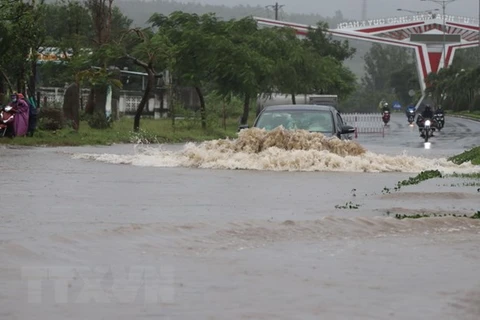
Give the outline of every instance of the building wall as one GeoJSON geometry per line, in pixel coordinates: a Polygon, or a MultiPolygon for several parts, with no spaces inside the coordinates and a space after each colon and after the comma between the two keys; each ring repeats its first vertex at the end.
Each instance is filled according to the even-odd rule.
{"type": "MultiPolygon", "coordinates": [[[[65,88],[57,87],[41,87],[37,89],[40,94],[40,107],[53,107],[62,108],[64,99],[65,88]]],[[[134,114],[138,105],[143,97],[143,91],[129,90],[120,90],[119,107],[120,114],[129,115],[134,114]]],[[[197,110],[199,108],[200,104],[197,93],[193,88],[187,87],[177,88],[175,97],[176,97],[178,103],[182,104],[185,108],[197,110]]],[[[153,115],[155,107],[160,108],[161,104],[161,97],[158,95],[152,94],[151,98],[148,100],[146,108],[144,110],[144,115],[153,115]]],[[[84,109],[87,101],[90,90],[88,89],[81,89],[80,104],[82,110],[84,109]]],[[[163,113],[168,112],[167,97],[164,97],[163,109],[164,107],[163,113]]]]}

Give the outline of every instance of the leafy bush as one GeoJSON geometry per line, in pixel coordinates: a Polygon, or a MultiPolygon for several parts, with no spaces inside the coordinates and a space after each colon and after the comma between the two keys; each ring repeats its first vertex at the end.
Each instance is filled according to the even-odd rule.
{"type": "Polygon", "coordinates": [[[99,112],[95,112],[94,114],[87,117],[87,122],[90,127],[94,129],[104,129],[111,128],[112,124],[112,120],[111,117],[106,117],[103,113],[99,112]]]}
{"type": "Polygon", "coordinates": [[[62,110],[57,108],[41,108],[38,117],[38,128],[42,130],[47,130],[54,131],[62,129],[65,125],[65,121],[62,110]]]}

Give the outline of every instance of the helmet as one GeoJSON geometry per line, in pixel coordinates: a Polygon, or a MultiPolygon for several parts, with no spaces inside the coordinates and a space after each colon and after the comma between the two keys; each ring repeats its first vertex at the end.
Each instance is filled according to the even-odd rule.
{"type": "Polygon", "coordinates": [[[425,107],[425,110],[431,110],[431,108],[429,104],[428,103],[425,107]]]}

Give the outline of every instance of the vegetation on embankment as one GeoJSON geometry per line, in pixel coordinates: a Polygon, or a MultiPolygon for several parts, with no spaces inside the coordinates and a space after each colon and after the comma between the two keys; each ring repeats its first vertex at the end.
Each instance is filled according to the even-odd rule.
{"type": "Polygon", "coordinates": [[[460,154],[450,157],[449,160],[456,164],[461,164],[466,162],[471,161],[472,164],[476,165],[480,165],[480,146],[477,146],[460,154]]]}
{"type": "Polygon", "coordinates": [[[454,116],[458,116],[468,118],[474,120],[480,120],[480,111],[471,111],[473,112],[465,111],[455,112],[448,110],[446,111],[446,115],[454,116]]]}
{"type": "Polygon", "coordinates": [[[136,133],[132,132],[132,119],[126,118],[120,120],[112,123],[111,128],[101,129],[96,129],[90,128],[86,121],[82,121],[78,132],[68,127],[56,131],[48,130],[40,130],[36,131],[33,137],[0,138],[0,144],[32,146],[69,146],[92,145],[108,145],[118,143],[135,143],[139,142],[148,143],[170,143],[193,142],[230,137],[235,137],[238,127],[238,120],[232,119],[227,119],[226,124],[226,129],[217,126],[213,128],[204,130],[193,120],[177,120],[174,128],[171,119],[161,119],[157,120],[149,119],[144,119],[142,123],[142,130],[136,133]]]}

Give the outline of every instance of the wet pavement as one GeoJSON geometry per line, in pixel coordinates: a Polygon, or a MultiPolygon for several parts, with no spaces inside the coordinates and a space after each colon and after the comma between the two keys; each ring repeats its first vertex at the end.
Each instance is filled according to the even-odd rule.
{"type": "MultiPolygon", "coordinates": [[[[113,155],[135,154],[133,145],[117,145],[109,147],[53,148],[0,148],[0,167],[4,184],[2,198],[5,208],[0,214],[0,319],[353,319],[478,319],[480,315],[480,280],[477,269],[480,262],[480,220],[453,217],[397,220],[393,215],[429,212],[462,215],[480,211],[480,180],[453,178],[434,179],[394,191],[397,182],[413,175],[405,172],[360,173],[344,172],[290,172],[208,169],[152,166],[140,161],[138,166],[72,158],[73,153],[107,153],[113,155]]],[[[405,153],[416,157],[439,158],[456,154],[479,143],[480,123],[461,119],[447,118],[445,129],[432,139],[430,150],[426,149],[415,128],[410,128],[403,117],[394,114],[384,136],[360,135],[358,141],[370,151],[395,156],[405,153]]],[[[179,153],[184,145],[171,145],[163,148],[179,153]]]]}

